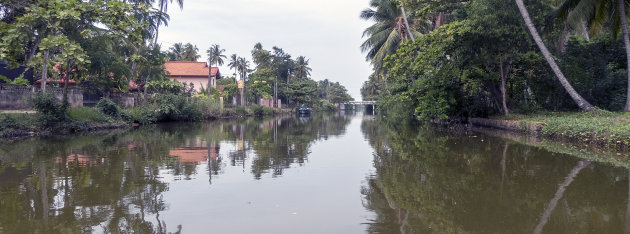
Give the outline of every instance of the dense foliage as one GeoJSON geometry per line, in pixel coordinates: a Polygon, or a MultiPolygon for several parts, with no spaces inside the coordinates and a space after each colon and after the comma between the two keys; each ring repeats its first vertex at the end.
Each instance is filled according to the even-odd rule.
{"type": "MultiPolygon", "coordinates": [[[[487,0],[441,1],[406,0],[394,3],[404,5],[411,18],[430,20],[432,27],[422,24],[411,25],[424,34],[401,44],[396,52],[383,60],[386,75],[382,76],[376,66],[374,75],[363,85],[361,92],[364,100],[377,100],[383,114],[394,117],[408,118],[415,116],[423,119],[462,117],[484,117],[493,115],[513,113],[528,113],[538,110],[577,110],[578,106],[571,99],[540,52],[527,29],[517,6],[513,1],[487,0]]],[[[557,1],[532,0],[527,2],[527,8],[551,53],[555,56],[560,68],[576,91],[589,102],[599,108],[614,111],[622,111],[626,100],[626,62],[624,45],[612,29],[603,29],[592,39],[581,30],[572,29],[563,19],[557,18],[557,1]]]]}

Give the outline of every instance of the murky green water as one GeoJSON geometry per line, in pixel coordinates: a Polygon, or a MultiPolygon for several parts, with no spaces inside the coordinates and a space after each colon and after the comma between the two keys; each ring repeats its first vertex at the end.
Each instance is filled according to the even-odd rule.
{"type": "Polygon", "coordinates": [[[587,160],[477,133],[458,134],[421,127],[383,125],[371,117],[358,114],[315,115],[309,118],[290,117],[219,122],[163,124],[127,131],[118,131],[82,136],[31,139],[0,144],[0,233],[79,233],[83,232],[192,233],[592,233],[622,233],[630,230],[628,169],[587,160]]]}

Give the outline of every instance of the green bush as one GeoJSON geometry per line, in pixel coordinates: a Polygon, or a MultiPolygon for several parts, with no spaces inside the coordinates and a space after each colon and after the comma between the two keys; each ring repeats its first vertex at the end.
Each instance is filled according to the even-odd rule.
{"type": "Polygon", "coordinates": [[[59,101],[55,98],[53,94],[47,93],[39,94],[31,100],[33,107],[37,112],[38,119],[37,121],[38,125],[43,128],[51,128],[56,126],[61,123],[65,122],[67,120],[66,111],[67,107],[59,103],[59,101]]]}
{"type": "Polygon", "coordinates": [[[228,117],[235,116],[237,115],[235,110],[232,108],[226,108],[222,110],[221,116],[224,117],[228,117]]]}
{"type": "Polygon", "coordinates": [[[222,113],[220,102],[218,101],[219,100],[202,97],[197,99],[196,100],[197,105],[201,108],[203,114],[203,118],[206,119],[215,119],[220,117],[222,113]]]}
{"type": "Polygon", "coordinates": [[[68,109],[67,113],[70,118],[70,119],[81,122],[111,122],[113,119],[102,111],[97,108],[84,107],[81,107],[77,108],[72,108],[68,109]]]}
{"type": "Polygon", "coordinates": [[[247,108],[240,106],[233,108],[234,112],[237,116],[244,116],[249,115],[249,113],[247,109],[247,108]]]}
{"type": "Polygon", "coordinates": [[[324,105],[323,110],[329,112],[333,112],[338,111],[338,109],[334,104],[328,103],[324,105]]]}
{"type": "Polygon", "coordinates": [[[138,123],[144,125],[150,124],[154,123],[158,121],[158,114],[154,108],[150,106],[143,106],[129,109],[125,109],[121,111],[121,115],[123,119],[128,122],[134,123],[138,123]]]}
{"type": "Polygon", "coordinates": [[[250,108],[250,109],[255,116],[267,116],[275,114],[275,110],[272,108],[267,107],[263,106],[256,105],[252,105],[250,108]]]}
{"type": "Polygon", "coordinates": [[[111,100],[107,98],[103,98],[97,103],[96,107],[104,114],[111,117],[115,118],[119,118],[120,114],[120,109],[116,103],[115,103],[111,100]]]}
{"type": "Polygon", "coordinates": [[[1,115],[0,116],[0,131],[11,129],[30,129],[31,125],[33,121],[31,116],[27,114],[3,114],[1,115]]]}
{"type": "Polygon", "coordinates": [[[158,121],[193,121],[202,119],[203,113],[199,105],[191,101],[189,101],[187,97],[179,96],[171,94],[168,94],[156,99],[159,115],[158,121]]]}

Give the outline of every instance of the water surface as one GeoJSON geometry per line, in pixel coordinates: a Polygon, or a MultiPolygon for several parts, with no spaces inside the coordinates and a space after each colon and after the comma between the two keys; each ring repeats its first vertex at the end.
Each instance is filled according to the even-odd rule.
{"type": "Polygon", "coordinates": [[[36,138],[0,143],[0,233],[82,233],[86,232],[197,233],[622,233],[629,230],[629,174],[627,168],[580,158],[477,133],[456,133],[427,127],[385,123],[363,114],[338,113],[299,118],[291,116],[268,119],[250,119],[201,123],[177,123],[148,126],[137,129],[79,136],[36,138]]]}

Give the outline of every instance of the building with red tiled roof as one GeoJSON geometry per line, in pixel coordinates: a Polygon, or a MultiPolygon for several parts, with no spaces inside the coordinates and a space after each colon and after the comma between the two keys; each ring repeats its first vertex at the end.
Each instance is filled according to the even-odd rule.
{"type": "Polygon", "coordinates": [[[193,147],[177,148],[169,150],[169,155],[173,157],[177,157],[181,163],[199,163],[207,161],[209,156],[211,159],[215,159],[219,157],[220,148],[218,145],[213,147],[193,147]]]}
{"type": "MultiPolygon", "coordinates": [[[[188,84],[193,83],[196,90],[200,91],[201,87],[207,88],[209,86],[208,84],[209,68],[206,62],[177,61],[169,61],[165,63],[165,69],[169,75],[171,80],[182,82],[188,84]]],[[[211,86],[216,88],[216,80],[222,78],[218,67],[211,67],[211,81],[210,86],[211,86]]]]}

